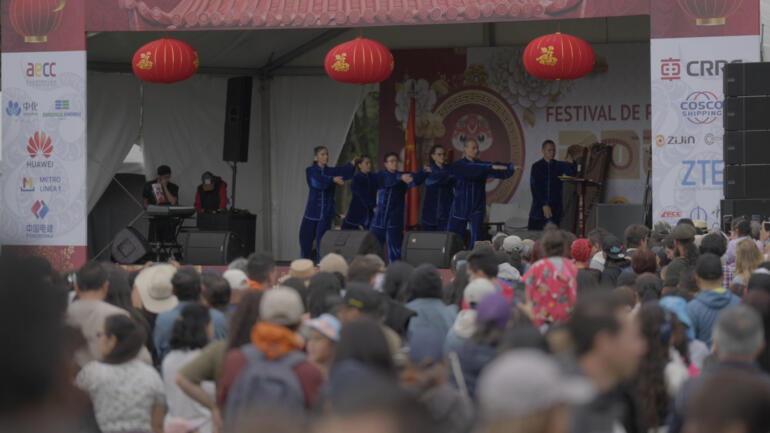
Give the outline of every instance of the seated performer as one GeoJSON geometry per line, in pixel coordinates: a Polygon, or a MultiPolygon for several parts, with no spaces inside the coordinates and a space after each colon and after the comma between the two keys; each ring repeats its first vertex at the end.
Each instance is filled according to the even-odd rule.
{"type": "Polygon", "coordinates": [[[227,188],[227,184],[218,176],[213,175],[212,173],[207,171],[201,177],[202,184],[197,187],[194,207],[198,213],[207,212],[216,212],[222,210],[226,210],[228,205],[227,188]]]}
{"type": "Polygon", "coordinates": [[[344,230],[355,230],[361,227],[368,229],[373,215],[376,204],[377,190],[377,182],[376,177],[372,172],[372,161],[370,157],[366,156],[362,156],[357,166],[359,171],[352,179],[351,186],[352,198],[345,218],[342,223],[341,228],[344,230]]]}
{"type": "Polygon", "coordinates": [[[454,195],[454,190],[455,179],[449,172],[448,168],[445,164],[446,152],[444,148],[440,145],[435,145],[431,148],[430,155],[431,160],[430,167],[430,173],[425,182],[426,186],[423,200],[423,204],[421,220],[422,224],[422,230],[427,231],[442,231],[446,229],[454,195]]]}
{"type": "Polygon", "coordinates": [[[543,158],[533,164],[531,171],[530,185],[532,194],[532,203],[528,225],[528,230],[542,230],[549,221],[559,226],[562,216],[562,182],[558,177],[563,175],[576,176],[577,168],[572,155],[568,153],[566,162],[555,160],[555,143],[551,140],[545,140],[542,145],[543,158]]]}
{"type": "Polygon", "coordinates": [[[329,156],[327,147],[319,146],[314,148],[315,159],[312,165],[306,169],[306,180],[309,190],[305,213],[300,227],[299,238],[302,258],[311,259],[314,239],[316,243],[316,248],[320,247],[321,240],[326,231],[330,229],[335,215],[335,185],[344,185],[345,180],[349,180],[353,177],[355,166],[354,161],[342,167],[327,167],[329,156]]]}
{"type": "Polygon", "coordinates": [[[416,173],[398,172],[399,155],[392,151],[384,156],[385,169],[376,174],[378,188],[377,205],[369,230],[377,237],[382,245],[387,241],[389,262],[393,263],[401,259],[401,251],[405,221],[405,195],[408,189],[420,185],[428,175],[424,169],[416,173]]]}
{"type": "Polygon", "coordinates": [[[179,188],[176,184],[170,182],[171,174],[170,166],[162,165],[157,168],[157,178],[145,183],[142,194],[143,198],[143,206],[146,210],[149,205],[177,205],[178,200],[179,188]]]}
{"type": "MultiPolygon", "coordinates": [[[[149,205],[157,205],[174,206],[178,204],[179,188],[176,184],[170,182],[171,174],[170,166],[162,165],[157,168],[157,178],[145,183],[142,194],[143,198],[143,207],[147,209],[149,205]]],[[[150,220],[148,231],[148,240],[151,242],[176,243],[176,235],[177,221],[169,218],[154,218],[150,220]]]]}
{"type": "Polygon", "coordinates": [[[478,240],[483,240],[482,225],[486,215],[486,184],[487,178],[494,178],[505,179],[511,177],[514,172],[514,163],[503,163],[481,162],[476,159],[479,153],[479,144],[473,140],[469,140],[465,143],[464,152],[464,157],[448,167],[449,173],[456,178],[454,199],[452,205],[447,230],[456,233],[465,241],[467,231],[466,227],[470,222],[471,239],[468,245],[473,246],[478,240]]]}

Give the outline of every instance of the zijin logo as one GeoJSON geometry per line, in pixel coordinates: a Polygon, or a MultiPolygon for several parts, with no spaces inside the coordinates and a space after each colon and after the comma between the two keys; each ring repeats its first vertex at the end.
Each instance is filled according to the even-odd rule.
{"type": "Polygon", "coordinates": [[[31,211],[37,219],[42,219],[46,216],[49,211],[49,209],[43,200],[38,200],[32,205],[31,211]]]}
{"type": "Polygon", "coordinates": [[[27,149],[31,158],[34,158],[41,155],[48,159],[53,151],[52,139],[44,133],[46,132],[36,131],[33,136],[29,138],[27,149]]]}
{"type": "Polygon", "coordinates": [[[665,81],[672,81],[681,79],[681,64],[680,59],[669,58],[667,59],[662,59],[660,67],[661,79],[665,81]]]}
{"type": "Polygon", "coordinates": [[[666,137],[662,135],[656,135],[656,144],[658,147],[662,147],[665,145],[675,145],[696,144],[695,136],[670,136],[666,137]]]}
{"type": "Polygon", "coordinates": [[[680,103],[680,107],[683,117],[690,121],[691,123],[700,125],[705,124],[710,124],[721,118],[723,111],[723,103],[713,92],[707,91],[696,91],[687,96],[686,100],[680,103]]]}
{"type": "Polygon", "coordinates": [[[22,179],[21,192],[34,192],[35,190],[35,185],[34,178],[30,177],[23,177],[22,179]]]}

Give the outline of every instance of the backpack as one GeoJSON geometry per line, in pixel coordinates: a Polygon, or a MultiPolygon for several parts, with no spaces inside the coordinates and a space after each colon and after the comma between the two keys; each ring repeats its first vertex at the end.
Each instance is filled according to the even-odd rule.
{"type": "Polygon", "coordinates": [[[294,414],[302,414],[305,409],[305,395],[298,378],[292,369],[307,359],[303,353],[295,351],[273,360],[267,359],[261,351],[253,344],[247,343],[240,348],[248,363],[238,376],[227,398],[224,424],[226,432],[233,432],[241,418],[261,412],[277,409],[294,414]]]}

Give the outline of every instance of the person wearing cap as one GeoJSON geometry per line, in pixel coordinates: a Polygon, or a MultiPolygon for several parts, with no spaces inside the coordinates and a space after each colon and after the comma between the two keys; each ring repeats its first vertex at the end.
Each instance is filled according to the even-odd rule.
{"type": "Polygon", "coordinates": [[[475,279],[466,286],[463,292],[463,309],[457,314],[457,318],[446,336],[444,347],[445,353],[456,351],[462,342],[472,337],[477,329],[476,322],[477,314],[476,307],[486,295],[497,293],[496,287],[487,279],[475,279]]]}
{"type": "MultiPolygon", "coordinates": [[[[294,289],[281,286],[264,291],[259,308],[259,320],[252,329],[250,350],[255,349],[263,355],[267,362],[276,361],[292,352],[301,352],[303,348],[300,338],[296,333],[300,325],[304,310],[301,298],[294,289]]],[[[249,362],[243,351],[246,346],[230,350],[226,355],[217,392],[217,401],[220,408],[224,408],[229,394],[233,388],[240,373],[248,366],[249,362]]],[[[311,361],[305,360],[294,365],[292,369],[302,389],[306,409],[311,408],[317,397],[323,380],[322,372],[311,361]]]]}
{"type": "Polygon", "coordinates": [[[336,344],[339,340],[342,325],[338,318],[328,313],[325,313],[317,318],[306,322],[306,326],[310,331],[307,347],[308,360],[314,364],[321,372],[325,378],[327,378],[334,358],[336,344]]]}
{"type": "Polygon", "coordinates": [[[741,299],[722,286],[722,269],[719,257],[712,254],[705,254],[698,258],[695,268],[696,274],[696,282],[700,292],[688,303],[687,312],[692,321],[695,338],[702,341],[710,346],[712,342],[712,329],[721,310],[735,304],[740,303],[741,299]]]}
{"type": "Polygon", "coordinates": [[[565,322],[577,299],[577,276],[578,270],[572,261],[562,257],[565,247],[565,239],[558,230],[548,230],[542,238],[542,250],[545,257],[532,265],[522,278],[525,285],[526,300],[532,304],[532,320],[536,328],[547,327],[553,324],[565,322]]]}
{"type": "Polygon", "coordinates": [[[506,297],[499,294],[494,293],[485,296],[478,304],[476,308],[476,329],[471,338],[461,341],[455,352],[460,365],[461,375],[452,377],[454,384],[461,389],[465,388],[470,397],[474,399],[478,377],[486,366],[497,356],[499,344],[512,316],[512,307],[506,297]]]}
{"type": "Polygon", "coordinates": [[[543,230],[547,223],[552,223],[558,226],[561,220],[563,211],[562,206],[562,182],[559,176],[577,176],[577,166],[574,161],[572,153],[568,152],[566,161],[559,161],[555,160],[556,153],[554,141],[549,139],[543,142],[542,147],[543,158],[533,164],[531,169],[530,186],[532,197],[532,203],[529,215],[528,230],[543,230]]]}
{"type": "MultiPolygon", "coordinates": [[[[89,261],[78,270],[75,286],[75,290],[78,299],[67,306],[67,323],[82,332],[87,344],[85,348],[78,350],[75,354],[75,361],[81,368],[91,361],[103,359],[100,349],[99,336],[102,332],[105,319],[116,314],[131,316],[127,311],[104,301],[109,287],[108,272],[99,262],[89,261]]],[[[152,358],[144,345],[139,352],[138,359],[152,365],[152,358]]]]}
{"type": "Polygon", "coordinates": [[[474,406],[469,397],[448,383],[451,370],[443,351],[444,336],[434,330],[428,329],[421,329],[414,332],[409,339],[409,354],[404,371],[401,375],[401,385],[416,394],[431,416],[436,431],[450,433],[464,433],[470,431],[474,420],[474,406]]]}
{"type": "Polygon", "coordinates": [[[575,264],[578,269],[586,269],[591,259],[591,245],[589,240],[585,238],[581,238],[575,240],[572,244],[570,250],[571,256],[575,264]]]}
{"type": "Polygon", "coordinates": [[[510,254],[515,250],[519,255],[521,252],[523,247],[523,243],[522,239],[518,236],[514,235],[511,235],[506,237],[503,241],[502,247],[505,252],[510,254]]]}
{"type": "Polygon", "coordinates": [[[227,184],[223,181],[221,177],[215,175],[206,170],[201,177],[201,184],[197,187],[194,205],[197,213],[208,212],[216,212],[226,210],[229,202],[227,195],[227,184]]]}
{"type": "Polygon", "coordinates": [[[342,305],[339,310],[337,315],[341,323],[344,325],[363,318],[372,320],[376,322],[380,325],[385,336],[392,355],[396,358],[399,354],[401,349],[401,339],[395,331],[383,324],[386,311],[385,300],[385,296],[364,283],[358,282],[351,282],[346,287],[342,305]]]}
{"type": "Polygon", "coordinates": [[[628,266],[629,262],[628,257],[625,252],[625,248],[618,238],[612,234],[608,234],[602,240],[602,250],[604,254],[605,261],[604,268],[601,274],[600,281],[600,286],[611,289],[616,287],[618,278],[622,272],[624,267],[628,266]]]}
{"type": "Polygon", "coordinates": [[[570,412],[573,406],[590,402],[596,391],[585,378],[569,376],[564,373],[555,359],[535,349],[520,349],[500,356],[485,369],[479,381],[477,396],[479,411],[479,424],[478,433],[517,432],[536,433],[568,433],[570,412]],[[529,426],[526,430],[520,427],[529,426]]]}
{"type": "Polygon", "coordinates": [[[670,236],[673,240],[675,249],[674,254],[674,258],[666,268],[664,283],[664,287],[677,287],[682,273],[689,267],[694,266],[698,257],[698,250],[694,243],[695,230],[692,225],[685,223],[680,223],[672,231],[670,236]]]}
{"type": "Polygon", "coordinates": [[[224,272],[222,276],[228,283],[231,289],[230,304],[234,306],[238,304],[243,295],[249,290],[249,280],[245,272],[238,269],[229,269],[224,272]]]}
{"type": "MultiPolygon", "coordinates": [[[[188,304],[201,302],[201,277],[193,267],[186,266],[176,270],[171,281],[174,296],[178,302],[174,307],[159,314],[156,319],[153,337],[158,358],[161,362],[170,349],[170,344],[173,328],[182,311],[188,304]]],[[[214,328],[214,339],[218,340],[227,338],[228,332],[226,319],[223,313],[214,309],[209,309],[214,328]]]]}
{"type": "Polygon", "coordinates": [[[336,273],[340,275],[346,280],[348,276],[348,264],[344,257],[338,254],[334,253],[329,253],[321,259],[318,266],[319,272],[323,272],[336,273]]]}
{"type": "Polygon", "coordinates": [[[288,273],[282,280],[285,280],[289,278],[297,278],[303,281],[306,287],[310,280],[318,271],[314,263],[308,259],[296,259],[290,263],[290,267],[288,273]]]}

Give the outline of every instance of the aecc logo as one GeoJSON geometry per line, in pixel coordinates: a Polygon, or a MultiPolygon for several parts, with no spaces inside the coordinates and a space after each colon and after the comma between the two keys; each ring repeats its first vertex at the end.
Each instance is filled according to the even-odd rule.
{"type": "Polygon", "coordinates": [[[56,77],[56,62],[28,62],[26,67],[25,74],[26,78],[52,78],[56,77]]]}

